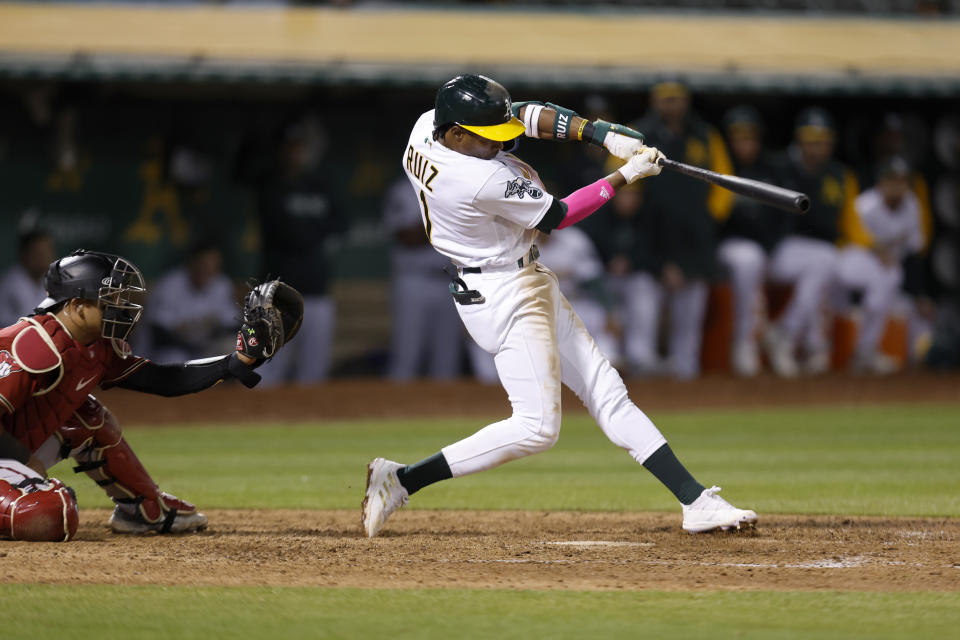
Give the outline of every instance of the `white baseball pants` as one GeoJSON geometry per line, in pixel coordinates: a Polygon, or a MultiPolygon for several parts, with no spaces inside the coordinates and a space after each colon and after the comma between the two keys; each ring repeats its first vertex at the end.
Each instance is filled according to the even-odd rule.
{"type": "Polygon", "coordinates": [[[902,280],[902,269],[899,265],[885,266],[872,252],[860,247],[851,246],[843,249],[840,254],[837,267],[837,280],[841,291],[859,290],[864,293],[861,306],[863,314],[859,328],[855,352],[858,357],[869,357],[875,354],[902,280]]]}
{"type": "Polygon", "coordinates": [[[394,274],[392,309],[392,343],[389,376],[392,381],[409,381],[424,374],[433,380],[450,380],[459,376],[462,350],[462,331],[447,287],[448,280],[441,271],[438,276],[414,271],[407,273],[401,271],[394,274]]]}
{"type": "Polygon", "coordinates": [[[824,352],[827,348],[827,341],[823,319],[826,297],[835,278],[838,255],[838,247],[826,241],[800,236],[791,236],[784,239],[775,249],[770,261],[770,276],[773,281],[793,284],[793,294],[778,324],[788,339],[795,345],[802,340],[805,348],[811,352],[824,352]]]}
{"type": "Polygon", "coordinates": [[[334,299],[330,296],[304,296],[304,316],[301,327],[295,340],[290,347],[280,349],[274,357],[257,370],[262,377],[262,381],[257,388],[264,389],[283,384],[310,384],[326,380],[328,376],[332,358],[336,310],[334,299]]]}
{"type": "Polygon", "coordinates": [[[729,273],[733,302],[733,341],[735,345],[754,342],[761,307],[762,289],[765,278],[767,265],[767,257],[761,245],[754,241],[745,238],[733,237],[723,240],[718,249],[718,257],[729,273]]]}
{"type": "Polygon", "coordinates": [[[677,290],[669,291],[655,278],[647,272],[638,272],[625,278],[621,289],[625,310],[625,350],[628,361],[643,370],[656,371],[658,362],[657,347],[663,305],[667,305],[669,318],[668,359],[667,363],[669,373],[678,379],[687,380],[697,377],[700,371],[700,354],[703,335],[703,326],[709,290],[705,280],[691,280],[677,290]]]}
{"type": "Polygon", "coordinates": [[[645,414],[629,400],[626,389],[618,373],[600,353],[595,343],[560,291],[556,277],[544,266],[535,263],[522,269],[462,276],[468,287],[480,291],[487,301],[478,305],[457,305],[457,309],[468,331],[480,347],[493,354],[500,379],[513,408],[511,417],[487,426],[471,436],[441,449],[453,476],[457,477],[489,469],[509,461],[549,449],[558,440],[561,423],[561,382],[576,393],[609,439],[641,464],[667,441],[645,414]]]}
{"type": "Polygon", "coordinates": [[[582,322],[596,343],[602,355],[609,361],[618,362],[622,357],[618,339],[608,328],[608,310],[601,304],[595,300],[585,297],[568,298],[568,302],[582,322]]]}

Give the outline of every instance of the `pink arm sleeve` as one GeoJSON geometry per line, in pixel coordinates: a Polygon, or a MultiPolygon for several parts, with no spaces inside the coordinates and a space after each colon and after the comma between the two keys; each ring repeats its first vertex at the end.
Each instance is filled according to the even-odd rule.
{"type": "Polygon", "coordinates": [[[601,179],[572,193],[561,201],[567,205],[568,209],[564,218],[556,228],[560,229],[565,228],[579,222],[593,213],[602,205],[614,196],[615,190],[606,179],[601,179]]]}

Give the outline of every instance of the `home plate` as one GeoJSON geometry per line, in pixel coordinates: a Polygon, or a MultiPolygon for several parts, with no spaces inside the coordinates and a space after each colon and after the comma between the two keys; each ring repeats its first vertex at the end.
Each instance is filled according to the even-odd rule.
{"type": "Polygon", "coordinates": [[[585,547],[651,547],[656,545],[651,542],[608,541],[579,540],[573,541],[554,541],[546,542],[547,545],[562,546],[585,547]]]}

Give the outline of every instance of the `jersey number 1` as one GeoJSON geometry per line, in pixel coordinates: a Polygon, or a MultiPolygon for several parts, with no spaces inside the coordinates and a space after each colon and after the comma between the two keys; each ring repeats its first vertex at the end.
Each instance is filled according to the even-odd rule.
{"type": "Polygon", "coordinates": [[[425,228],[428,240],[432,242],[432,224],[430,217],[429,209],[424,191],[421,189],[419,193],[419,197],[422,204],[425,223],[425,228]]]}

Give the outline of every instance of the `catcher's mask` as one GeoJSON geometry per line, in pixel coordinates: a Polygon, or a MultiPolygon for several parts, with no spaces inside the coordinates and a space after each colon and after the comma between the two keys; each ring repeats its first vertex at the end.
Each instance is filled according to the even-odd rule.
{"type": "Polygon", "coordinates": [[[114,343],[114,347],[118,348],[118,342],[126,339],[141,316],[144,307],[132,301],[133,296],[142,295],[146,290],[143,277],[138,268],[126,259],[116,255],[79,249],[68,256],[59,259],[50,265],[44,279],[44,287],[48,296],[35,310],[36,313],[44,313],[61,303],[74,298],[97,301],[102,313],[101,335],[114,343]]]}

